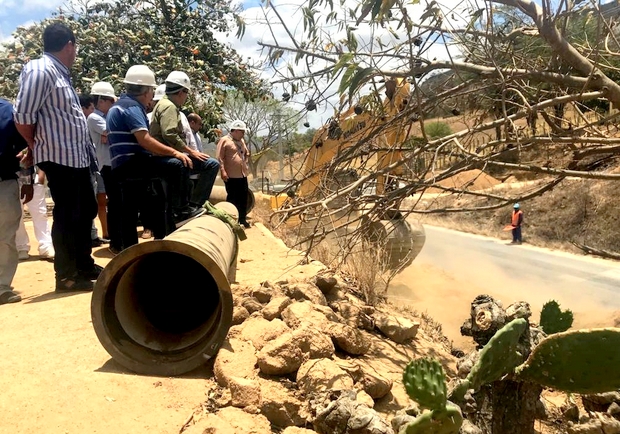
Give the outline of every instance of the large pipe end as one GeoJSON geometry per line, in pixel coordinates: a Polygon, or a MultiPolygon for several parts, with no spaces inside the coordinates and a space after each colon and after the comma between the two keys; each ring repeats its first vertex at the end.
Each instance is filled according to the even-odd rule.
{"type": "Polygon", "coordinates": [[[225,270],[200,249],[188,243],[166,239],[139,244],[125,250],[115,257],[102,272],[95,285],[91,306],[93,326],[102,345],[117,362],[134,372],[151,375],[172,376],[188,372],[200,366],[215,355],[225,338],[232,321],[232,297],[225,270]]]}

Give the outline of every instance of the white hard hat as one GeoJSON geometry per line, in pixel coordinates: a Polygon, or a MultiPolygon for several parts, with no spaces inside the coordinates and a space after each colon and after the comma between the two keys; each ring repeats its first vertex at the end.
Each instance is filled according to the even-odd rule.
{"type": "Polygon", "coordinates": [[[246,131],[247,128],[245,122],[244,122],[240,120],[234,120],[230,125],[230,130],[241,130],[246,131]]]}
{"type": "Polygon", "coordinates": [[[127,84],[156,87],[157,86],[155,78],[155,75],[152,70],[145,65],[134,65],[128,69],[123,82],[127,84]]]}
{"type": "Polygon", "coordinates": [[[164,96],[165,96],[166,85],[164,84],[159,86],[158,86],[155,91],[153,99],[155,101],[159,101],[164,96]]]}
{"type": "Polygon", "coordinates": [[[106,82],[95,82],[92,87],[90,94],[92,95],[109,97],[112,98],[116,98],[115,92],[113,87],[110,83],[106,82]]]}
{"type": "Polygon", "coordinates": [[[175,84],[183,87],[190,91],[191,87],[190,80],[186,73],[181,71],[172,71],[168,76],[165,81],[167,83],[175,84]]]}

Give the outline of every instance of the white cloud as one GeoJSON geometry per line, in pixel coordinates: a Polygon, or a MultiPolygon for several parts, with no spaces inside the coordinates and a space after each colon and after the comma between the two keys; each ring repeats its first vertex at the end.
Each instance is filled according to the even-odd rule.
{"type": "Polygon", "coordinates": [[[55,9],[66,2],[63,0],[0,0],[0,17],[4,16],[23,15],[35,11],[42,11],[40,10],[50,11],[55,9]]]}

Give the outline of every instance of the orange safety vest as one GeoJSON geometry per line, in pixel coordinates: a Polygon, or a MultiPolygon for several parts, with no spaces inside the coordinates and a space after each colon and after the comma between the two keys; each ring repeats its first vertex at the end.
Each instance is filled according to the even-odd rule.
{"type": "Polygon", "coordinates": [[[519,226],[519,220],[523,213],[521,210],[515,211],[517,210],[514,210],[512,216],[512,223],[511,221],[512,226],[516,227],[519,226]]]}

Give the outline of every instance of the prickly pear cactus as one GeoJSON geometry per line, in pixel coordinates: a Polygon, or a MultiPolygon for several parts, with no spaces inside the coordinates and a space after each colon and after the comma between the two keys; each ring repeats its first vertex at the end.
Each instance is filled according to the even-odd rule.
{"type": "Polygon", "coordinates": [[[403,383],[407,392],[410,397],[423,407],[433,410],[445,409],[447,401],[447,390],[444,372],[442,366],[438,361],[431,359],[417,359],[411,361],[404,370],[403,377],[403,383]]]}
{"type": "Polygon", "coordinates": [[[521,318],[517,318],[504,326],[493,336],[480,352],[479,360],[474,366],[466,378],[467,386],[472,389],[477,390],[484,384],[498,380],[505,375],[511,373],[523,361],[523,357],[517,350],[517,345],[521,336],[527,328],[528,324],[527,320],[521,318]]]}
{"type": "Polygon", "coordinates": [[[463,421],[463,417],[459,408],[450,404],[443,410],[428,411],[419,416],[413,421],[400,429],[399,434],[458,434],[463,421]]]}
{"type": "Polygon", "coordinates": [[[566,331],[573,325],[573,314],[571,310],[562,311],[557,301],[551,300],[543,305],[540,317],[540,326],[547,335],[566,331]]]}
{"type": "Polygon", "coordinates": [[[583,394],[600,393],[620,389],[620,329],[616,328],[571,331],[555,334],[545,339],[534,349],[525,363],[516,370],[518,378],[527,381],[533,382],[562,391],[583,394]]]}

